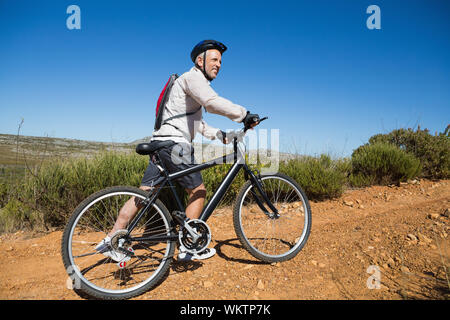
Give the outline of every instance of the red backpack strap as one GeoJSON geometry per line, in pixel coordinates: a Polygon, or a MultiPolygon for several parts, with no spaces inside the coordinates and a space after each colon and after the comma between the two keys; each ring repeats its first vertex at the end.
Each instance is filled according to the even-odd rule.
{"type": "Polygon", "coordinates": [[[156,117],[154,129],[158,131],[162,124],[162,116],[164,112],[164,108],[169,96],[172,87],[175,81],[178,77],[178,74],[172,74],[169,78],[159,96],[156,107],[156,117]]]}

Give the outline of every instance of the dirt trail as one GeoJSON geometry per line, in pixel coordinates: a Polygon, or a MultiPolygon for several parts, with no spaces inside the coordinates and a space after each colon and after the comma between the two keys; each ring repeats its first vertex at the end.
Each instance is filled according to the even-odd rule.
{"type": "MultiPolygon", "coordinates": [[[[450,180],[434,181],[423,180],[395,187],[374,187],[346,192],[341,199],[312,203],[313,223],[311,235],[306,246],[293,260],[272,265],[262,264],[244,250],[237,239],[232,226],[231,208],[218,209],[208,221],[213,235],[212,245],[217,249],[217,255],[206,261],[187,264],[174,263],[166,280],[156,288],[135,299],[291,299],[449,299],[449,242],[450,180]],[[378,269],[381,282],[380,288],[368,278],[375,275],[378,269]]],[[[56,231],[39,237],[23,232],[0,236],[0,299],[81,299],[66,287],[67,277],[60,254],[60,243],[62,232],[56,231]]]]}

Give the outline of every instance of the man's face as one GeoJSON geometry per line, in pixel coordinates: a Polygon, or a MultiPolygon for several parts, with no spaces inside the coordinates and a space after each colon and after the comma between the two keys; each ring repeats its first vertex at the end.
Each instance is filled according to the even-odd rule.
{"type": "MultiPolygon", "coordinates": [[[[206,52],[206,72],[208,76],[212,79],[216,78],[219,72],[221,65],[221,52],[215,49],[211,49],[206,52]]],[[[202,66],[203,68],[203,61],[199,63],[201,68],[202,66]]]]}

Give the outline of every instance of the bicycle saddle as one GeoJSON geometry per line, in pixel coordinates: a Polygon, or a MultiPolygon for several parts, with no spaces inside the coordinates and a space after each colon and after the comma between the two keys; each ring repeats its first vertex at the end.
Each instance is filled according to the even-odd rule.
{"type": "Polygon", "coordinates": [[[176,143],[170,140],[166,140],[164,141],[153,141],[149,143],[142,143],[137,145],[136,148],[136,152],[141,155],[149,155],[160,150],[162,148],[171,146],[175,144],[176,143]]]}

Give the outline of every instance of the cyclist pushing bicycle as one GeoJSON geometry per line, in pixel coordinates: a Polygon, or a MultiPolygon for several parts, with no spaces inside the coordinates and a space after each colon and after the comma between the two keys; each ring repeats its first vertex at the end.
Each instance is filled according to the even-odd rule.
{"type": "MultiPolygon", "coordinates": [[[[220,130],[209,126],[202,118],[202,106],[209,112],[225,116],[234,121],[250,125],[257,124],[258,116],[249,113],[245,108],[219,96],[210,86],[210,82],[216,78],[221,67],[222,54],[228,49],[225,45],[217,41],[211,40],[204,40],[197,44],[191,52],[191,58],[195,65],[187,72],[182,75],[174,82],[163,113],[161,126],[153,132],[152,141],[164,141],[173,142],[160,149],[159,153],[162,161],[169,172],[174,172],[188,168],[193,165],[194,156],[192,142],[197,132],[212,140],[220,138],[223,143],[227,143],[225,134],[220,130]]],[[[180,178],[176,181],[184,188],[188,194],[189,198],[185,213],[188,219],[198,219],[202,211],[206,195],[206,191],[200,172],[196,172],[180,178]]],[[[97,246],[97,250],[117,261],[125,260],[125,254],[113,251],[109,243],[114,233],[125,228],[138,211],[134,199],[130,199],[121,210],[113,228],[106,238],[97,246]]],[[[147,191],[153,187],[154,181],[161,173],[151,158],[143,177],[140,188],[147,191]]],[[[212,257],[215,253],[215,248],[209,248],[198,254],[190,255],[182,245],[180,249],[179,260],[200,260],[212,257]]]]}
{"type": "Polygon", "coordinates": [[[236,234],[243,247],[254,257],[266,263],[280,262],[294,258],[306,244],[311,229],[311,210],[307,197],[295,180],[281,173],[262,175],[256,170],[251,170],[246,163],[243,139],[247,131],[266,119],[250,113],[245,108],[217,95],[210,86],[210,81],[216,78],[221,66],[221,57],[227,46],[215,40],[204,40],[197,44],[190,54],[195,66],[180,76],[172,75],[160,95],[157,105],[155,127],[150,143],[139,144],[135,149],[138,154],[150,156],[150,160],[141,182],[140,188],[128,186],[114,186],[99,191],[91,195],[80,203],[69,218],[63,234],[61,247],[63,262],[72,281],[75,292],[83,297],[106,299],[127,299],[143,293],[160,283],[169,270],[175,250],[175,245],[179,246],[178,259],[183,261],[208,259],[216,253],[215,248],[210,248],[211,232],[206,222],[221,200],[240,170],[244,171],[245,182],[238,194],[233,206],[233,223],[236,234]],[[192,142],[197,132],[212,140],[219,139],[225,144],[233,142],[233,153],[195,165],[192,142]],[[233,164],[205,207],[206,191],[200,171],[225,163],[233,164]],[[226,133],[210,126],[202,118],[202,106],[208,112],[225,116],[245,126],[240,130],[226,133]],[[165,186],[170,188],[177,210],[170,212],[159,198],[160,192],[165,186]],[[188,193],[188,202],[186,208],[174,190],[174,182],[179,183],[188,193]]]}

